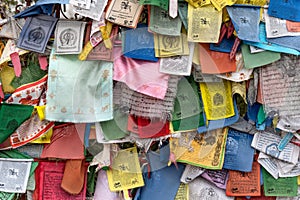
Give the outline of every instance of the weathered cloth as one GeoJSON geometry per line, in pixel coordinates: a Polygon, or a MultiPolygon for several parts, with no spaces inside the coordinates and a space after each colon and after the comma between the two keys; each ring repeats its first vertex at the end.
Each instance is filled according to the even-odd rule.
{"type": "Polygon", "coordinates": [[[126,85],[121,83],[121,93],[120,106],[124,108],[124,110],[129,110],[129,113],[133,115],[144,117],[166,119],[171,117],[171,113],[173,110],[175,97],[176,97],[178,81],[180,77],[171,75],[168,82],[168,88],[164,99],[160,99],[143,94],[132,90],[126,85]]]}

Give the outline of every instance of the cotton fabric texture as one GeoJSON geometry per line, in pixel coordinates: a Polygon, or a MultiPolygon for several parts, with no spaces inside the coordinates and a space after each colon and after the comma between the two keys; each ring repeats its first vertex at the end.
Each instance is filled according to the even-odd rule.
{"type": "Polygon", "coordinates": [[[113,118],[112,87],[113,87],[112,74],[112,63],[103,61],[81,61],[77,59],[77,55],[56,55],[52,53],[50,57],[49,68],[48,87],[47,96],[46,119],[51,121],[85,123],[109,120],[113,118]]]}

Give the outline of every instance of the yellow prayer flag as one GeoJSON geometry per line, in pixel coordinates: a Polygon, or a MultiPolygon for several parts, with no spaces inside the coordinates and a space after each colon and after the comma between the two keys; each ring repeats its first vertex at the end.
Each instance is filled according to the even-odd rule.
{"type": "Polygon", "coordinates": [[[221,80],[223,81],[217,82],[200,83],[200,88],[205,112],[207,121],[208,120],[217,120],[226,118],[231,117],[235,115],[233,102],[232,95],[231,82],[226,80],[221,80]]]}
{"type": "Polygon", "coordinates": [[[199,7],[205,6],[211,4],[211,1],[209,0],[186,0],[186,2],[187,2],[191,5],[196,8],[199,7]]]}
{"type": "Polygon", "coordinates": [[[227,9],[223,9],[222,12],[222,22],[225,23],[231,20],[229,15],[227,11],[227,9]]]}
{"type": "Polygon", "coordinates": [[[12,86],[10,84],[14,78],[15,76],[14,68],[10,67],[9,67],[7,63],[4,63],[2,66],[1,72],[0,73],[0,77],[2,84],[2,88],[4,93],[13,93],[15,90],[16,89],[12,86]]]}
{"type": "Polygon", "coordinates": [[[267,0],[236,0],[235,4],[243,4],[252,5],[259,6],[263,6],[267,4],[267,0]]]}
{"type": "Polygon", "coordinates": [[[113,191],[120,191],[135,188],[144,186],[144,183],[141,170],[140,165],[138,158],[136,146],[131,148],[125,149],[124,150],[120,150],[117,155],[114,159],[112,164],[111,169],[107,170],[108,181],[110,190],[113,191]]]}
{"type": "Polygon", "coordinates": [[[30,143],[40,144],[49,143],[51,142],[51,138],[53,133],[53,129],[51,128],[52,129],[48,129],[50,130],[35,140],[30,143]]]}
{"type": "Polygon", "coordinates": [[[211,0],[212,3],[217,10],[220,11],[226,6],[234,5],[233,4],[237,1],[235,0],[211,0]]]}
{"type": "Polygon", "coordinates": [[[247,104],[247,100],[246,93],[247,89],[246,88],[246,83],[245,81],[241,82],[235,82],[233,81],[231,82],[232,86],[232,92],[233,96],[235,94],[239,94],[242,98],[243,99],[245,104],[247,104]]]}
{"type": "Polygon", "coordinates": [[[176,197],[175,195],[175,200],[189,200],[189,186],[188,184],[180,183],[180,185],[177,192],[176,197]]]}
{"type": "Polygon", "coordinates": [[[192,42],[213,43],[217,43],[219,39],[221,25],[222,23],[222,11],[218,11],[211,5],[196,8],[192,7],[194,6],[188,5],[188,41],[192,42]]]}
{"type": "Polygon", "coordinates": [[[170,149],[170,153],[171,151],[174,155],[176,160],[177,159],[179,158],[187,151],[188,151],[191,146],[191,144],[197,133],[196,131],[190,131],[192,132],[187,132],[181,133],[179,138],[175,137],[170,137],[169,145],[170,149]]]}
{"type": "Polygon", "coordinates": [[[190,150],[185,152],[177,161],[209,169],[222,169],[224,161],[225,149],[227,137],[228,130],[227,128],[223,128],[207,132],[204,134],[197,134],[195,138],[191,144],[190,150]]]}
{"type": "Polygon", "coordinates": [[[157,34],[154,34],[154,43],[155,53],[155,57],[168,57],[180,55],[189,55],[189,49],[186,34],[182,33],[181,36],[173,36],[157,34]]]}

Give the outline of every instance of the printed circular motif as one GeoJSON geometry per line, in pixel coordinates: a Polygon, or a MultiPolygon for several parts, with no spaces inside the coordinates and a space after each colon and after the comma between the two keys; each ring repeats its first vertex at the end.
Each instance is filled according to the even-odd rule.
{"type": "Polygon", "coordinates": [[[60,34],[60,41],[63,47],[64,46],[74,46],[77,40],[77,35],[76,31],[70,28],[69,28],[65,30],[60,34]]]}
{"type": "Polygon", "coordinates": [[[31,30],[28,34],[28,41],[36,44],[41,44],[43,40],[44,39],[46,34],[44,30],[40,27],[38,27],[36,28],[31,30]]]}

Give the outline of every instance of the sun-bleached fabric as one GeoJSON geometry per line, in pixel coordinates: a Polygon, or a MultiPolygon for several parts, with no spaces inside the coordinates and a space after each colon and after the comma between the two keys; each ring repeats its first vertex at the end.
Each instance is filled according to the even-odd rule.
{"type": "Polygon", "coordinates": [[[83,123],[89,123],[109,120],[113,118],[112,87],[113,87],[112,74],[112,63],[103,61],[82,61],[78,60],[77,55],[55,55],[52,53],[50,57],[49,68],[48,87],[46,101],[47,99],[46,114],[46,119],[52,121],[83,123]]]}
{"type": "Polygon", "coordinates": [[[260,69],[260,82],[262,99],[264,103],[264,109],[267,114],[272,116],[274,112],[278,113],[279,117],[279,121],[280,129],[291,132],[295,132],[300,129],[300,112],[299,107],[300,97],[298,94],[300,84],[299,73],[299,67],[300,61],[299,56],[292,55],[286,54],[282,54],[281,59],[266,66],[260,69]]]}
{"type": "MultiPolygon", "coordinates": [[[[177,91],[177,85],[179,80],[179,76],[171,75],[169,81],[167,92],[164,99],[158,99],[132,90],[125,84],[120,82],[121,88],[119,92],[121,95],[120,103],[121,107],[125,110],[129,109],[129,113],[133,115],[149,118],[159,118],[163,120],[167,119],[171,119],[171,112],[173,111],[174,103],[177,91]]],[[[116,94],[114,86],[114,94],[116,94]]],[[[115,95],[114,98],[115,100],[115,95]]]]}
{"type": "Polygon", "coordinates": [[[131,89],[144,94],[161,99],[164,98],[167,91],[169,75],[165,74],[159,72],[160,64],[158,60],[158,62],[154,62],[139,60],[128,58],[123,56],[120,47],[114,47],[114,54],[115,57],[114,62],[114,70],[113,79],[124,83],[131,89]]]}
{"type": "Polygon", "coordinates": [[[255,42],[259,42],[259,32],[260,12],[260,7],[245,7],[229,6],[231,7],[226,7],[228,13],[231,19],[237,33],[239,39],[244,40],[255,42]]]}

